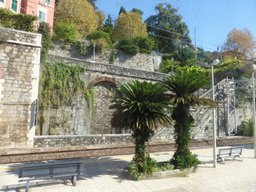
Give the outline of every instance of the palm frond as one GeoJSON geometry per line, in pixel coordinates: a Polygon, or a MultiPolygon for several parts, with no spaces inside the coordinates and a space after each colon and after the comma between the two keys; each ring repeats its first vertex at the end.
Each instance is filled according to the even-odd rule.
{"type": "Polygon", "coordinates": [[[127,127],[135,129],[147,126],[150,130],[156,128],[158,124],[165,125],[170,124],[172,120],[166,113],[166,110],[170,110],[171,106],[167,96],[165,93],[167,90],[165,86],[161,84],[157,83],[156,84],[145,82],[134,81],[131,83],[126,83],[121,85],[117,88],[122,94],[122,96],[116,96],[112,101],[113,104],[109,107],[112,109],[116,109],[117,111],[113,116],[111,120],[111,126],[122,126],[122,128],[127,127]],[[119,119],[122,118],[122,120],[119,119]]]}

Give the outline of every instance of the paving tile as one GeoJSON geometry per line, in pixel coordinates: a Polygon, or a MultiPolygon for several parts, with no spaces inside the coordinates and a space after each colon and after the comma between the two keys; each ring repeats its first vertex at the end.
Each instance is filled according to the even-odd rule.
{"type": "MultiPolygon", "coordinates": [[[[133,181],[126,178],[123,172],[124,167],[128,164],[132,157],[133,156],[121,156],[111,157],[111,159],[115,159],[115,161],[109,161],[110,158],[106,157],[102,158],[91,158],[86,159],[87,163],[83,164],[84,174],[77,182],[77,186],[74,188],[69,180],[66,184],[61,181],[55,183],[53,182],[49,184],[41,184],[35,187],[33,186],[30,191],[37,192],[66,192],[129,192],[139,192],[143,191],[148,192],[152,191],[161,192],[192,191],[201,192],[224,191],[256,191],[256,172],[251,170],[256,170],[256,161],[253,157],[253,149],[245,149],[243,155],[243,162],[230,160],[225,163],[227,164],[217,164],[217,168],[212,168],[213,164],[211,163],[207,163],[199,166],[196,172],[191,174],[187,177],[181,177],[160,179],[136,181],[133,181]],[[98,160],[101,162],[94,162],[98,160]]],[[[8,166],[18,166],[16,165],[0,165],[0,189],[7,185],[7,184],[17,186],[18,183],[17,170],[8,170],[8,166]]],[[[198,155],[199,159],[203,159],[207,162],[212,162],[212,150],[208,149],[203,149],[195,151],[198,155]]],[[[152,156],[159,161],[165,161],[171,158],[169,152],[164,153],[155,153],[152,156]]],[[[25,191],[24,188],[19,191],[25,191]]]]}

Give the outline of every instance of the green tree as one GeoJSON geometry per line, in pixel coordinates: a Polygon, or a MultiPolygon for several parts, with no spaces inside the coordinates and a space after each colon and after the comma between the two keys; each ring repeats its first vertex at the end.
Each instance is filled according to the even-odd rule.
{"type": "Polygon", "coordinates": [[[121,13],[115,23],[115,26],[113,30],[112,36],[112,40],[115,41],[125,38],[128,36],[132,37],[139,36],[148,36],[146,25],[147,24],[142,23],[142,19],[140,13],[130,12],[128,13],[121,13]]]}
{"type": "Polygon", "coordinates": [[[126,11],[124,7],[122,5],[119,12],[119,16],[121,13],[126,13],[126,11]]]}
{"type": "Polygon", "coordinates": [[[140,9],[134,8],[133,8],[131,12],[135,12],[140,14],[142,17],[143,13],[140,9]]]}
{"type": "Polygon", "coordinates": [[[173,53],[172,56],[174,59],[175,60],[180,62],[181,64],[181,66],[184,66],[191,63],[187,63],[188,60],[195,59],[195,53],[194,49],[190,46],[180,46],[178,50],[177,48],[173,53]]]}
{"type": "Polygon", "coordinates": [[[60,22],[65,22],[69,20],[73,22],[77,25],[78,31],[81,36],[83,36],[89,33],[97,30],[99,26],[99,22],[103,19],[99,18],[99,14],[97,14],[91,4],[86,0],[76,0],[75,4],[72,0],[59,0],[55,10],[54,20],[55,24],[59,23],[60,22]]]}
{"type": "Polygon", "coordinates": [[[109,34],[110,35],[112,35],[113,31],[113,27],[114,27],[112,20],[113,22],[113,20],[111,16],[112,15],[108,15],[108,16],[103,26],[103,31],[109,34]]]}
{"type": "Polygon", "coordinates": [[[95,2],[98,0],[88,0],[89,3],[95,8],[97,8],[95,4],[95,2]]]}
{"type": "Polygon", "coordinates": [[[114,27],[113,24],[113,20],[110,14],[109,14],[104,24],[104,28],[105,27],[113,28],[114,27]]]}
{"type": "Polygon", "coordinates": [[[206,51],[204,49],[197,47],[197,56],[198,60],[203,62],[212,63],[214,54],[215,54],[214,52],[206,51]]]}
{"type": "MultiPolygon", "coordinates": [[[[241,60],[235,59],[231,60],[229,60],[222,63],[218,65],[215,71],[215,83],[217,83],[227,77],[232,78],[233,76],[236,80],[237,79],[241,78],[243,74],[246,75],[247,68],[246,70],[245,66],[242,64],[241,60]]],[[[247,75],[251,75],[250,71],[247,75]]]]}
{"type": "Polygon", "coordinates": [[[174,129],[175,127],[175,134],[176,150],[171,161],[175,168],[186,168],[194,166],[198,164],[199,162],[195,155],[192,155],[189,149],[190,140],[190,128],[193,124],[194,120],[192,116],[189,111],[190,107],[196,105],[207,105],[214,106],[215,103],[211,99],[200,98],[193,94],[204,86],[209,85],[209,76],[205,75],[208,73],[202,73],[203,69],[196,67],[190,67],[186,66],[178,70],[174,73],[166,77],[163,82],[166,87],[172,94],[170,94],[170,101],[173,105],[174,109],[173,108],[172,118],[175,122],[174,129]]]}
{"type": "Polygon", "coordinates": [[[67,20],[66,22],[61,21],[56,24],[55,24],[53,29],[54,31],[53,40],[63,41],[69,43],[75,42],[77,39],[78,33],[76,24],[75,24],[71,21],[67,20]]]}
{"type": "Polygon", "coordinates": [[[128,128],[132,130],[132,136],[135,142],[135,156],[133,160],[137,166],[139,173],[144,173],[144,168],[143,166],[146,159],[145,143],[148,141],[153,134],[155,129],[159,125],[167,125],[171,123],[171,119],[166,113],[165,109],[169,109],[170,104],[165,94],[166,90],[163,85],[144,82],[140,82],[136,80],[131,83],[126,83],[118,87],[117,90],[121,93],[120,96],[115,97],[113,101],[114,102],[111,108],[117,109],[117,114],[116,112],[111,121],[112,126],[122,128],[128,128]]]}
{"type": "Polygon", "coordinates": [[[104,27],[103,22],[104,24],[105,19],[105,15],[103,11],[101,11],[98,9],[96,9],[96,13],[98,16],[98,29],[96,30],[102,30],[104,27]]]}
{"type": "Polygon", "coordinates": [[[155,15],[153,15],[146,19],[146,22],[149,35],[156,35],[152,37],[154,37],[158,45],[158,48],[160,52],[165,53],[171,53],[178,49],[179,49],[180,46],[183,46],[191,43],[191,40],[189,36],[189,31],[187,26],[184,21],[183,23],[182,20],[182,16],[177,14],[178,10],[178,9],[173,8],[169,3],[161,4],[163,3],[156,5],[155,9],[158,13],[155,15]]]}
{"type": "Polygon", "coordinates": [[[162,61],[159,67],[160,72],[164,73],[168,73],[171,72],[176,71],[176,68],[180,66],[180,61],[176,61],[174,60],[172,61],[168,59],[163,61],[162,61]]]}

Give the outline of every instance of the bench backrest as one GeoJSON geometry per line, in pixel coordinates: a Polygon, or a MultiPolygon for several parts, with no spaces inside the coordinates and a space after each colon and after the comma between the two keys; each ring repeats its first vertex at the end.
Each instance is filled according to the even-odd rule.
{"type": "Polygon", "coordinates": [[[75,172],[78,174],[80,174],[81,170],[80,170],[82,162],[77,162],[75,163],[70,163],[52,164],[48,164],[36,166],[31,166],[23,167],[19,169],[19,178],[26,177],[28,177],[40,175],[52,175],[55,173],[74,172],[75,172]]]}
{"type": "Polygon", "coordinates": [[[241,155],[242,153],[243,146],[239,147],[235,147],[225,148],[219,149],[219,155],[228,155],[237,154],[241,155]]]}

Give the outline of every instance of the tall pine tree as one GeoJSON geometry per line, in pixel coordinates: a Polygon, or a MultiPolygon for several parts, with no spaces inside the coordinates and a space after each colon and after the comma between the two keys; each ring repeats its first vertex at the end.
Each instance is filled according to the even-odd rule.
{"type": "Polygon", "coordinates": [[[156,6],[155,9],[158,13],[155,15],[153,15],[146,19],[147,28],[149,35],[155,35],[154,38],[157,43],[159,51],[163,53],[172,53],[176,50],[185,45],[191,44],[191,40],[189,36],[189,31],[187,26],[184,22],[180,21],[182,20],[182,16],[177,14],[178,10],[178,9],[174,8],[169,4],[166,3],[164,4],[161,3],[156,6]],[[158,29],[160,28],[164,30],[162,30],[158,29]]]}

